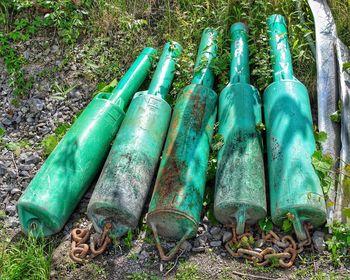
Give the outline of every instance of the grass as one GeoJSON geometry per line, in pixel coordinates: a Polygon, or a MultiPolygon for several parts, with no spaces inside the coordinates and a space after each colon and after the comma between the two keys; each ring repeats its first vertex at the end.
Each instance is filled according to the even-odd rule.
{"type": "Polygon", "coordinates": [[[345,44],[350,47],[350,16],[349,18],[350,10],[350,1],[348,0],[330,0],[329,2],[336,23],[338,36],[344,43],[345,44]]]}
{"type": "Polygon", "coordinates": [[[51,253],[52,251],[49,245],[43,239],[39,239],[29,236],[28,238],[24,238],[14,243],[3,244],[0,248],[0,274],[2,280],[17,280],[26,279],[30,280],[49,279],[51,262],[51,253]]]}
{"type": "Polygon", "coordinates": [[[130,274],[127,276],[127,279],[136,280],[159,280],[161,279],[157,276],[152,274],[150,274],[143,272],[136,272],[138,273],[130,274]]]}
{"type": "Polygon", "coordinates": [[[180,264],[175,276],[175,279],[178,280],[189,280],[189,279],[193,280],[202,279],[200,275],[199,270],[197,265],[189,262],[184,262],[180,264]]]}
{"type": "MultiPolygon", "coordinates": [[[[117,0],[97,1],[85,0],[76,5],[71,0],[51,1],[40,0],[35,2],[30,0],[25,2],[19,1],[5,1],[2,5],[2,21],[7,23],[1,34],[9,49],[4,50],[0,55],[4,57],[6,61],[10,58],[10,64],[7,69],[22,77],[21,79],[13,79],[15,83],[19,82],[19,91],[28,92],[32,86],[25,81],[26,77],[22,70],[25,61],[12,45],[16,41],[25,41],[39,33],[43,27],[53,29],[61,39],[62,43],[73,46],[78,42],[84,40],[85,53],[83,59],[87,69],[84,74],[93,79],[107,81],[123,72],[123,65],[130,64],[132,60],[144,46],[154,46],[160,49],[166,40],[176,40],[184,46],[184,52],[178,66],[177,78],[174,82],[172,94],[173,98],[186,85],[190,82],[192,76],[194,61],[202,31],[206,26],[216,27],[220,34],[219,47],[219,53],[214,66],[217,77],[216,90],[220,91],[228,80],[229,52],[229,38],[228,31],[231,24],[237,21],[244,21],[249,25],[252,82],[262,91],[271,80],[271,72],[269,64],[269,50],[265,23],[268,16],[274,13],[282,13],[287,19],[296,74],[300,79],[307,83],[313,92],[312,79],[315,71],[305,71],[305,69],[313,69],[314,62],[304,37],[310,30],[312,23],[310,16],[306,16],[307,24],[302,26],[295,11],[295,1],[291,0],[283,1],[248,0],[242,1],[225,1],[221,0],[207,1],[195,0],[161,1],[155,4],[149,1],[131,1],[117,0]],[[45,17],[38,10],[49,10],[49,15],[45,17]],[[24,11],[34,11],[34,15],[28,16],[24,11]]],[[[303,0],[305,13],[310,14],[303,0]]]]}

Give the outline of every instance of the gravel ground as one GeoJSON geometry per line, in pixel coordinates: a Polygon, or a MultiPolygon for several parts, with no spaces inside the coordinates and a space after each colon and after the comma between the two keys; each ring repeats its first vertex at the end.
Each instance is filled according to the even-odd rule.
{"type": "MultiPolygon", "coordinates": [[[[53,133],[58,124],[72,122],[72,117],[83,109],[89,101],[97,82],[84,74],[87,70],[81,59],[83,44],[70,52],[69,62],[63,62],[68,53],[56,41],[45,38],[33,39],[17,47],[27,60],[26,71],[34,77],[34,85],[29,95],[21,99],[14,98],[7,82],[8,77],[0,60],[0,125],[7,131],[2,140],[6,143],[16,143],[26,138],[29,144],[14,150],[3,148],[0,152],[0,209],[6,212],[4,223],[5,234],[11,238],[21,235],[19,222],[15,207],[16,202],[44,161],[40,144],[45,135],[53,133]],[[62,97],[62,91],[58,91],[54,81],[68,85],[70,89],[62,97]]],[[[184,261],[198,268],[199,278],[193,278],[193,275],[186,279],[240,279],[239,273],[264,276],[270,279],[307,279],[320,274],[327,277],[314,279],[329,279],[332,271],[338,276],[331,279],[345,279],[350,276],[349,270],[343,266],[336,271],[330,264],[330,258],[327,252],[317,253],[314,246],[306,250],[297,261],[297,266],[289,270],[256,268],[244,261],[231,258],[222,244],[231,238],[231,232],[217,225],[213,225],[204,217],[198,231],[197,237],[183,244],[184,253],[174,261],[166,263],[160,261],[149,232],[138,230],[138,235],[134,235],[132,247],[128,248],[121,242],[110,247],[106,253],[86,265],[76,265],[69,260],[68,253],[70,242],[70,232],[75,226],[84,227],[92,226],[86,218],[86,209],[92,191],[92,187],[84,197],[62,232],[51,238],[57,246],[54,252],[53,261],[52,279],[151,279],[152,275],[167,279],[174,278],[176,272],[184,261]]],[[[322,247],[323,237],[319,231],[314,237],[316,248],[322,247]]],[[[176,244],[168,241],[164,246],[169,249],[176,244]]],[[[245,279],[257,279],[246,275],[245,279]]]]}

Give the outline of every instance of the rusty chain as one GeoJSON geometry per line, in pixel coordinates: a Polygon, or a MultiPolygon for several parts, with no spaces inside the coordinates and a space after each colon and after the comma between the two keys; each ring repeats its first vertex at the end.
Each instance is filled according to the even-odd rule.
{"type": "Polygon", "coordinates": [[[241,235],[237,236],[235,225],[228,225],[226,226],[232,228],[232,239],[225,244],[225,247],[232,256],[237,258],[242,257],[252,262],[258,266],[265,266],[269,264],[277,264],[283,268],[290,268],[294,263],[298,254],[304,250],[304,247],[311,245],[310,229],[313,227],[308,224],[304,224],[305,231],[307,235],[307,239],[297,243],[291,235],[280,236],[272,230],[266,234],[262,232],[262,241],[265,243],[275,244],[275,248],[270,246],[263,249],[257,248],[252,248],[251,244],[253,240],[256,241],[260,239],[254,238],[252,234],[248,232],[248,228],[246,228],[246,232],[241,235]]]}
{"type": "Polygon", "coordinates": [[[71,247],[69,255],[71,259],[75,262],[79,263],[83,263],[90,259],[91,259],[101,254],[106,250],[108,245],[112,242],[108,235],[113,226],[109,223],[106,223],[105,225],[100,239],[96,241],[92,237],[90,241],[90,246],[86,243],[89,239],[91,234],[89,229],[84,229],[76,228],[72,230],[71,235],[71,241],[72,239],[71,247]],[[88,256],[89,250],[92,254],[88,256]]]}

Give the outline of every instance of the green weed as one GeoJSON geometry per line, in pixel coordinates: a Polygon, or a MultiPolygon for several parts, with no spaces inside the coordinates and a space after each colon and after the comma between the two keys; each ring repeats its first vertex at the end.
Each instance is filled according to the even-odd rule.
{"type": "Polygon", "coordinates": [[[136,280],[157,280],[161,279],[157,276],[152,274],[149,274],[145,272],[136,272],[138,273],[130,274],[127,276],[127,279],[136,280]]]}
{"type": "Polygon", "coordinates": [[[49,279],[50,274],[51,256],[51,248],[47,245],[43,239],[39,239],[29,236],[28,238],[24,238],[15,243],[10,243],[5,246],[0,253],[0,271],[1,279],[5,280],[28,279],[28,280],[49,279]]]}
{"type": "Polygon", "coordinates": [[[41,146],[43,150],[43,155],[46,157],[48,157],[58,144],[59,142],[64,136],[70,127],[71,125],[67,123],[59,123],[56,128],[53,134],[46,135],[41,142],[41,146]]]}
{"type": "Polygon", "coordinates": [[[175,279],[178,280],[187,280],[189,279],[194,280],[201,279],[201,275],[200,277],[198,266],[195,264],[187,262],[185,262],[180,264],[175,276],[175,279]]]}
{"type": "Polygon", "coordinates": [[[335,223],[331,225],[327,225],[331,230],[332,231],[332,235],[330,239],[326,241],[326,242],[328,249],[331,253],[331,257],[332,261],[335,266],[339,266],[342,262],[344,259],[349,257],[350,243],[350,225],[347,224],[335,223]]]}
{"type": "Polygon", "coordinates": [[[125,238],[123,240],[124,246],[125,244],[126,248],[130,250],[132,247],[133,233],[131,229],[129,229],[127,234],[125,238]]]}
{"type": "Polygon", "coordinates": [[[266,233],[272,230],[273,230],[273,225],[271,217],[266,217],[262,219],[258,222],[260,229],[266,233]]]}

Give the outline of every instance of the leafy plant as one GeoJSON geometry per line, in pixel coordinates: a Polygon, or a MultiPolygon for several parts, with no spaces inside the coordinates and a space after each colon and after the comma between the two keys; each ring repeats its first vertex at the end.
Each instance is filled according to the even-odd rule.
{"type": "Polygon", "coordinates": [[[266,217],[262,219],[258,222],[260,229],[266,233],[272,230],[273,230],[273,225],[271,217],[266,217]]]}
{"type": "Polygon", "coordinates": [[[42,150],[43,148],[43,153],[45,157],[48,157],[55,148],[57,145],[59,141],[57,136],[53,134],[45,136],[41,142],[42,150]]]}
{"type": "Polygon", "coordinates": [[[126,236],[123,240],[123,242],[127,249],[128,247],[129,251],[132,247],[133,233],[131,229],[129,229],[126,236]]]}
{"type": "Polygon", "coordinates": [[[331,253],[331,255],[332,261],[335,266],[339,266],[342,262],[343,258],[349,254],[350,252],[350,225],[346,224],[336,223],[331,224],[333,225],[328,225],[328,226],[331,230],[332,234],[331,238],[325,242],[327,245],[328,249],[331,253]]]}
{"type": "Polygon", "coordinates": [[[341,121],[341,116],[342,110],[343,110],[341,101],[339,101],[338,106],[338,110],[336,111],[332,114],[330,116],[331,121],[338,123],[342,122],[341,121]]]}
{"type": "Polygon", "coordinates": [[[320,145],[326,141],[327,139],[327,133],[322,131],[314,131],[315,140],[318,147],[318,149],[320,149],[320,145]]]}
{"type": "Polygon", "coordinates": [[[94,94],[93,92],[93,97],[97,95],[99,93],[111,93],[118,83],[116,79],[115,79],[108,83],[108,84],[104,82],[99,83],[96,87],[96,90],[94,94]]]}
{"type": "Polygon", "coordinates": [[[319,150],[317,150],[313,153],[312,158],[312,164],[320,180],[321,186],[323,190],[324,195],[327,197],[328,194],[331,189],[334,188],[334,180],[331,174],[333,169],[334,163],[333,157],[329,155],[325,155],[319,150]]]}
{"type": "Polygon", "coordinates": [[[285,233],[290,233],[292,231],[293,227],[293,225],[290,219],[286,218],[288,219],[284,219],[282,225],[282,231],[285,233]]]}
{"type": "Polygon", "coordinates": [[[48,157],[55,148],[59,142],[64,136],[70,127],[71,125],[67,123],[58,123],[58,124],[55,130],[54,129],[54,134],[46,135],[41,142],[41,146],[43,150],[43,153],[45,157],[48,157]]]}

